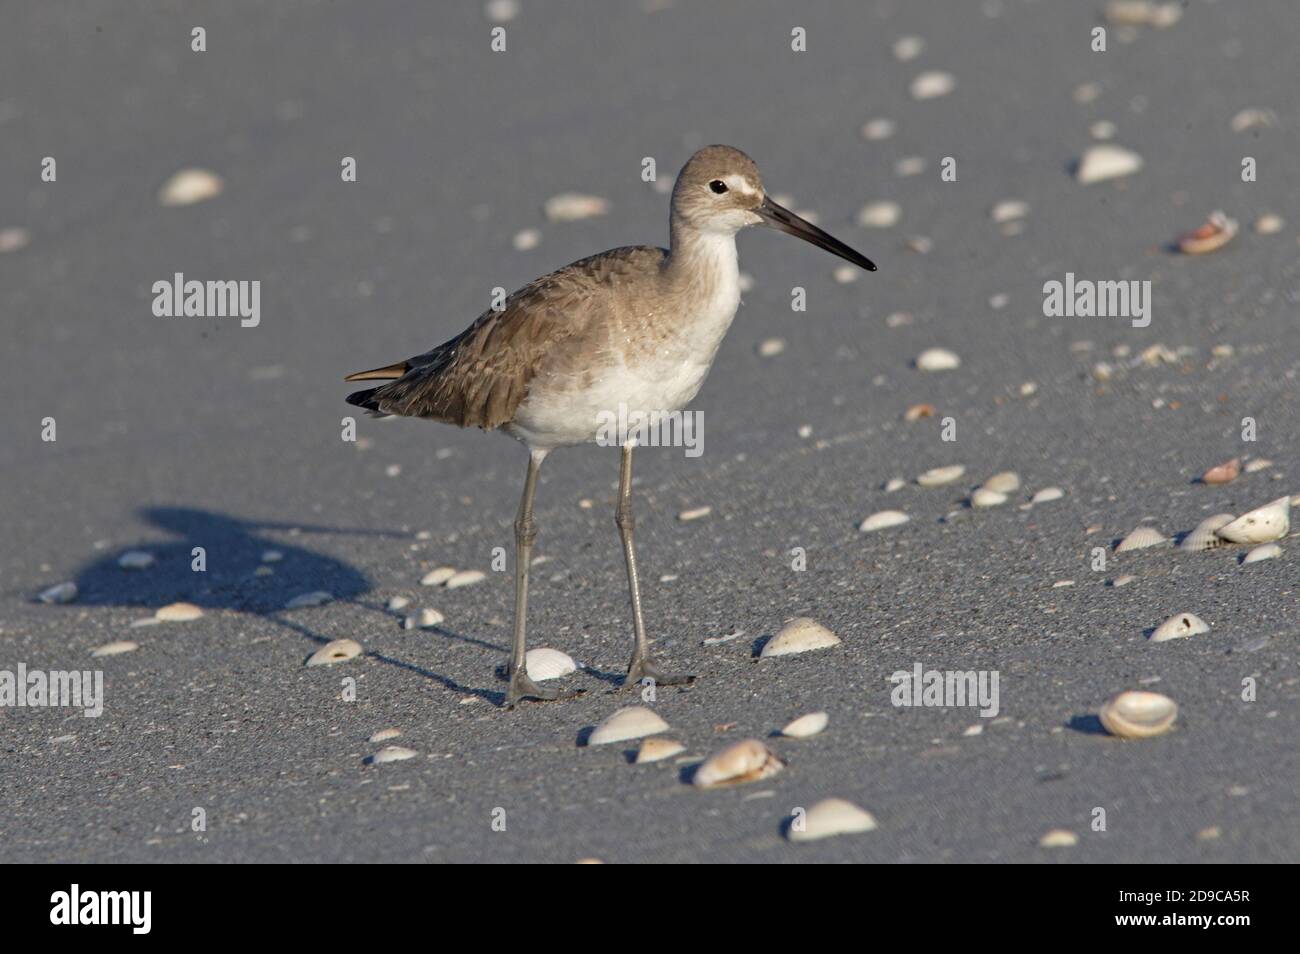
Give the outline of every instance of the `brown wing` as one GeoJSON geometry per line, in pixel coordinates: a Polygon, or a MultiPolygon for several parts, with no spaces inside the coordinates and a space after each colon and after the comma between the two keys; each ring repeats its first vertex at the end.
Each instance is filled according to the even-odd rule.
{"type": "Polygon", "coordinates": [[[611,250],[574,263],[531,282],[510,296],[501,311],[488,310],[457,337],[423,354],[389,366],[349,376],[348,380],[396,378],[388,384],[348,396],[348,402],[377,413],[429,418],[458,425],[494,429],[510,422],[548,356],[571,351],[570,345],[617,308],[615,290],[656,275],[666,253],[662,249],[631,247],[611,250]]]}

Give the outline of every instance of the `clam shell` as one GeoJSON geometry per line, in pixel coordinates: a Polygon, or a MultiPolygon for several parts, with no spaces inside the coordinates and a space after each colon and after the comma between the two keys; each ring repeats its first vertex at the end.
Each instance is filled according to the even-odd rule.
{"type": "Polygon", "coordinates": [[[666,759],[685,751],[685,745],[675,740],[659,738],[650,738],[643,741],[639,747],[635,761],[638,764],[651,763],[666,759]]]}
{"type": "Polygon", "coordinates": [[[763,658],[800,653],[833,646],[840,643],[840,639],[831,631],[810,618],[800,617],[790,620],[769,640],[764,645],[760,654],[763,658]]]}
{"type": "Polygon", "coordinates": [[[657,714],[645,706],[631,706],[617,710],[597,725],[588,739],[588,745],[600,745],[640,738],[666,731],[670,726],[657,714]]]}
{"type": "Polygon", "coordinates": [[[1285,536],[1289,530],[1289,512],[1291,501],[1290,496],[1283,496],[1272,502],[1245,514],[1218,530],[1218,535],[1224,539],[1234,543],[1247,544],[1271,542],[1285,536]]]}
{"type": "Polygon", "coordinates": [[[1031,499],[1032,503],[1036,504],[1054,501],[1060,499],[1064,496],[1064,491],[1060,488],[1052,485],[1051,487],[1043,488],[1036,492],[1031,499]]]}
{"type": "Polygon", "coordinates": [[[159,608],[154,614],[156,619],[162,621],[191,621],[202,617],[204,613],[202,609],[194,604],[186,602],[177,602],[159,608]]]}
{"type": "Polygon", "coordinates": [[[829,721],[827,712],[819,711],[800,716],[789,723],[780,731],[783,736],[794,738],[807,738],[817,735],[825,729],[829,721]]]}
{"type": "Polygon", "coordinates": [[[971,497],[971,505],[976,508],[984,508],[998,506],[1006,503],[1008,499],[1007,494],[984,487],[975,489],[971,497]]]}
{"type": "Polygon", "coordinates": [[[919,485],[926,487],[936,487],[951,483],[959,479],[965,472],[965,467],[961,465],[950,465],[928,470],[917,476],[916,481],[919,485]]]}
{"type": "Polygon", "coordinates": [[[1078,164],[1076,178],[1079,183],[1085,185],[1130,175],[1140,170],[1143,164],[1142,157],[1136,153],[1112,143],[1102,143],[1090,147],[1081,158],[1078,164]]]}
{"type": "Polygon", "coordinates": [[[310,667],[325,665],[330,665],[355,658],[363,653],[362,647],[357,641],[345,638],[332,641],[319,649],[307,660],[306,665],[310,667]]]}
{"type": "Polygon", "coordinates": [[[574,673],[577,667],[575,661],[564,652],[551,648],[540,647],[530,650],[526,653],[525,668],[529,676],[535,681],[540,681],[558,678],[574,673]]]}
{"type": "Polygon", "coordinates": [[[738,741],[714,754],[700,764],[693,777],[692,784],[703,789],[760,780],[771,776],[783,769],[784,763],[759,740],[750,738],[738,741]]]}
{"type": "Polygon", "coordinates": [[[1117,546],[1115,552],[1118,553],[1161,545],[1168,543],[1168,539],[1152,526],[1139,526],[1124,538],[1117,546]]]}
{"type": "Polygon", "coordinates": [[[801,831],[792,826],[787,831],[787,838],[792,842],[807,842],[837,835],[872,831],[878,826],[872,815],[851,802],[837,798],[829,798],[814,804],[806,813],[801,831]]]}
{"type": "Polygon", "coordinates": [[[1161,734],[1171,728],[1177,716],[1177,706],[1172,699],[1158,693],[1146,691],[1125,691],[1114,697],[1102,706],[1099,715],[1102,725],[1109,733],[1118,737],[1131,739],[1152,737],[1161,734]]]}
{"type": "Polygon", "coordinates": [[[1159,642],[1206,633],[1210,631],[1210,626],[1193,613],[1182,613],[1169,618],[1155,629],[1150,637],[1152,642],[1159,642]]]}
{"type": "Polygon", "coordinates": [[[859,532],[872,532],[902,525],[910,520],[909,515],[897,510],[884,510],[876,513],[864,519],[859,526],[859,532]]]}
{"type": "Polygon", "coordinates": [[[983,488],[1002,494],[1008,494],[1014,492],[1020,488],[1021,482],[1019,475],[1012,471],[1003,471],[990,477],[982,484],[983,488]]]}
{"type": "Polygon", "coordinates": [[[415,750],[406,747],[393,745],[382,748],[370,758],[371,764],[382,764],[406,760],[413,758],[418,754],[415,750]]]}
{"type": "Polygon", "coordinates": [[[1276,543],[1270,543],[1258,546],[1246,553],[1242,561],[1243,565],[1264,560],[1275,558],[1280,556],[1282,552],[1280,546],[1276,543]]]}
{"type": "Polygon", "coordinates": [[[1236,479],[1241,474],[1241,463],[1240,458],[1235,457],[1230,460],[1210,468],[1200,477],[1203,483],[1211,485],[1219,485],[1226,484],[1236,479]]]}
{"type": "Polygon", "coordinates": [[[1197,552],[1224,546],[1226,543],[1216,532],[1236,519],[1233,514],[1222,513],[1205,518],[1184,538],[1179,545],[1180,550],[1197,552]]]}

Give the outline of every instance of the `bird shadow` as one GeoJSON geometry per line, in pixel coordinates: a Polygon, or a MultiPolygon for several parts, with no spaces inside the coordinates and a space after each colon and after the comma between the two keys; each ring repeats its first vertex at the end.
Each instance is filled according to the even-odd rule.
{"type": "Polygon", "coordinates": [[[1108,735],[1097,715],[1093,714],[1073,716],[1067,723],[1066,727],[1074,731],[1089,735],[1108,735]]]}

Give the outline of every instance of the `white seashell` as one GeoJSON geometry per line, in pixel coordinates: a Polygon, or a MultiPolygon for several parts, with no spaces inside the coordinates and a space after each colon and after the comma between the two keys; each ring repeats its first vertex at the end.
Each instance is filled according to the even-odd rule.
{"type": "Polygon", "coordinates": [[[1247,463],[1244,468],[1247,473],[1254,473],[1268,468],[1272,466],[1272,461],[1264,458],[1254,458],[1247,463]]]}
{"type": "Polygon", "coordinates": [[[872,532],[901,525],[909,521],[908,515],[898,510],[885,510],[872,515],[864,519],[859,526],[859,532],[872,532]]]}
{"type": "Polygon", "coordinates": [[[360,655],[363,651],[361,645],[354,640],[345,638],[332,641],[320,648],[307,660],[306,665],[312,667],[332,664],[349,660],[360,655]]]}
{"type": "Polygon", "coordinates": [[[447,580],[445,584],[446,588],[453,589],[471,585],[481,582],[486,578],[486,573],[479,570],[463,570],[456,573],[447,580]]]}
{"type": "Polygon", "coordinates": [[[1039,840],[1038,845],[1045,848],[1060,847],[1072,847],[1078,843],[1078,837],[1074,832],[1063,829],[1052,829],[1044,834],[1039,840]]]}
{"type": "Polygon", "coordinates": [[[1240,473],[1240,458],[1235,457],[1229,460],[1208,469],[1201,477],[1202,482],[1209,485],[1220,485],[1229,483],[1237,478],[1240,473]]]}
{"type": "Polygon", "coordinates": [[[30,242],[30,232],[20,227],[0,228],[0,254],[17,251],[27,246],[30,242]]]}
{"type": "Polygon", "coordinates": [[[415,750],[401,746],[386,746],[373,755],[370,760],[372,764],[382,764],[407,760],[413,758],[418,754],[415,750]]]}
{"type": "Polygon", "coordinates": [[[861,129],[861,136],[868,141],[878,141],[890,138],[895,133],[896,125],[891,119],[879,117],[866,122],[861,129]]]}
{"type": "Polygon", "coordinates": [[[901,216],[901,208],[898,203],[890,201],[879,201],[868,204],[861,209],[858,216],[858,223],[864,227],[879,228],[890,228],[897,224],[901,216]]]}
{"type": "Polygon", "coordinates": [[[782,735],[793,738],[807,738],[817,735],[825,729],[829,721],[828,713],[819,711],[801,716],[787,724],[781,731],[782,735]]]}
{"type": "Polygon", "coordinates": [[[517,0],[487,0],[484,6],[485,15],[493,22],[498,23],[508,22],[518,16],[521,8],[517,0]]]}
{"type": "Polygon", "coordinates": [[[1129,534],[1117,545],[1115,552],[1119,553],[1139,549],[1163,545],[1169,541],[1155,528],[1148,526],[1139,526],[1129,534]]]}
{"type": "Polygon", "coordinates": [[[1178,247],[1185,254],[1197,255],[1209,253],[1223,247],[1235,237],[1239,228],[1237,221],[1230,218],[1222,211],[1216,210],[1210,214],[1207,221],[1195,230],[1179,238],[1178,247]]]}
{"type": "Polygon", "coordinates": [[[144,569],[153,566],[156,558],[151,553],[144,551],[127,551],[119,557],[117,563],[119,567],[126,569],[144,569]]]}
{"type": "Polygon", "coordinates": [[[864,832],[876,829],[877,825],[875,818],[868,812],[846,800],[837,798],[829,798],[816,803],[809,809],[801,820],[802,824],[792,823],[787,830],[787,836],[791,842],[806,842],[837,835],[864,832]]]}
{"type": "Polygon", "coordinates": [[[1210,627],[1200,618],[1194,614],[1184,613],[1169,618],[1154,630],[1150,638],[1152,642],[1160,642],[1202,634],[1210,631],[1210,627]]]}
{"type": "Polygon", "coordinates": [[[936,487],[951,483],[959,479],[965,472],[965,465],[951,465],[948,466],[930,469],[917,476],[916,481],[919,485],[926,487],[936,487]]]}
{"type": "Polygon", "coordinates": [[[1274,234],[1280,231],[1284,228],[1285,224],[1284,220],[1278,215],[1274,213],[1264,213],[1255,220],[1253,227],[1256,233],[1262,235],[1274,234]]]}
{"type": "Polygon", "coordinates": [[[543,207],[546,215],[551,222],[564,222],[580,220],[606,214],[610,203],[604,198],[574,193],[564,193],[548,199],[543,207]]]}
{"type": "Polygon", "coordinates": [[[931,348],[922,352],[915,360],[916,367],[920,370],[932,372],[956,369],[961,363],[958,355],[948,349],[940,348],[931,348]]]}
{"type": "Polygon", "coordinates": [[[1217,535],[1217,531],[1231,522],[1235,519],[1233,514],[1223,513],[1208,517],[1201,521],[1179,544],[1180,550],[1195,552],[1218,548],[1226,545],[1226,541],[1217,535]]]}
{"type": "Polygon", "coordinates": [[[989,477],[982,485],[985,489],[1004,494],[1009,494],[1019,489],[1021,485],[1020,477],[1013,471],[1004,471],[989,477]]]}
{"type": "Polygon", "coordinates": [[[1043,488],[1036,492],[1031,499],[1032,503],[1037,504],[1054,501],[1060,499],[1064,496],[1064,491],[1060,488],[1052,485],[1051,487],[1043,488]]]}
{"type": "Polygon", "coordinates": [[[942,71],[926,71],[915,77],[911,83],[909,88],[911,96],[917,100],[924,100],[940,97],[951,93],[956,84],[954,77],[950,74],[942,71]]]}
{"type": "Polygon", "coordinates": [[[197,168],[187,168],[174,173],[159,189],[158,200],[163,206],[173,207],[184,206],[208,200],[220,194],[225,186],[220,176],[205,169],[197,168]]]}
{"type": "Polygon", "coordinates": [[[369,737],[368,741],[372,743],[377,743],[401,736],[401,731],[396,728],[386,728],[377,731],[369,737]]]}
{"type": "Polygon", "coordinates": [[[454,567],[446,566],[442,566],[430,571],[423,576],[420,581],[421,585],[431,586],[444,584],[458,573],[454,567]]]}
{"type": "Polygon", "coordinates": [[[1246,544],[1263,543],[1276,540],[1286,535],[1289,530],[1289,512],[1291,501],[1290,496],[1283,496],[1261,507],[1246,513],[1217,531],[1219,536],[1234,543],[1246,544]]]}
{"type": "Polygon", "coordinates": [[[526,653],[525,668],[529,676],[535,681],[540,681],[558,678],[574,673],[577,667],[575,661],[564,652],[552,648],[541,647],[530,650],[526,653]]]}
{"type": "Polygon", "coordinates": [[[600,745],[640,738],[667,731],[670,727],[660,716],[647,707],[641,706],[630,706],[618,710],[599,723],[588,738],[588,745],[600,745]]]}
{"type": "Polygon", "coordinates": [[[204,614],[203,610],[197,605],[186,602],[177,602],[159,608],[154,614],[156,619],[160,621],[170,621],[181,622],[195,620],[201,618],[204,614]]]}
{"type": "Polygon", "coordinates": [[[92,652],[92,656],[98,657],[112,656],[138,650],[138,644],[131,641],[114,641],[99,647],[92,652]]]}
{"type": "Polygon", "coordinates": [[[1172,699],[1158,693],[1146,691],[1124,691],[1100,707],[1099,718],[1106,731],[1118,737],[1131,739],[1152,737],[1167,731],[1173,724],[1177,715],[1177,706],[1172,699]]]}
{"type": "Polygon", "coordinates": [[[287,602],[285,608],[290,609],[319,606],[329,602],[333,600],[333,595],[327,591],[314,591],[294,597],[287,602]]]}
{"type": "Polygon", "coordinates": [[[859,269],[854,266],[847,265],[837,267],[832,271],[832,276],[837,283],[842,284],[854,283],[858,280],[861,273],[859,269]]]}
{"type": "Polygon", "coordinates": [[[906,482],[900,478],[891,478],[882,487],[883,491],[887,493],[891,493],[903,488],[906,484],[906,482]]]}
{"type": "Polygon", "coordinates": [[[1143,160],[1141,156],[1132,151],[1111,143],[1100,143],[1089,148],[1080,159],[1076,173],[1076,179],[1081,184],[1089,184],[1134,174],[1142,168],[1143,160]]]}
{"type": "Polygon", "coordinates": [[[1111,0],[1105,7],[1104,15],[1109,23],[1124,26],[1140,26],[1147,25],[1162,29],[1172,26],[1180,20],[1183,14],[1182,4],[1173,0],[1161,3],[1150,0],[1111,0]]]}
{"type": "Polygon", "coordinates": [[[438,610],[431,608],[422,608],[408,616],[404,621],[404,629],[420,628],[425,629],[439,627],[445,620],[445,616],[438,610]]]}
{"type": "Polygon", "coordinates": [[[925,40],[919,36],[907,35],[900,38],[894,42],[892,49],[895,58],[901,61],[908,61],[914,59],[921,54],[925,47],[925,40]]]}
{"type": "Polygon", "coordinates": [[[761,342],[757,349],[758,355],[762,357],[774,357],[784,352],[786,345],[786,340],[779,338],[769,338],[761,342]]]}
{"type": "Polygon", "coordinates": [[[711,513],[711,507],[707,506],[702,506],[681,511],[678,515],[678,521],[687,522],[703,518],[711,513]]]}
{"type": "Polygon", "coordinates": [[[686,750],[682,743],[674,740],[658,738],[650,738],[643,741],[638,750],[635,760],[636,764],[642,764],[656,762],[672,757],[686,750]]]}
{"type": "Polygon", "coordinates": [[[1246,554],[1242,561],[1243,565],[1279,557],[1282,553],[1281,547],[1276,543],[1268,543],[1263,545],[1255,547],[1246,554]]]}
{"type": "Polygon", "coordinates": [[[841,641],[833,632],[808,617],[798,617],[790,620],[770,639],[764,645],[760,654],[762,658],[795,654],[838,645],[841,641]]]}
{"type": "Polygon", "coordinates": [[[971,506],[978,508],[984,508],[1002,505],[1006,503],[1008,499],[1006,494],[980,486],[971,496],[971,506]]]}
{"type": "Polygon", "coordinates": [[[541,239],[541,234],[539,230],[533,228],[529,228],[518,231],[512,238],[512,245],[518,251],[528,251],[537,247],[541,239]]]}
{"type": "Polygon", "coordinates": [[[767,778],[777,773],[784,767],[784,763],[761,741],[752,738],[738,741],[714,754],[698,766],[691,783],[700,788],[711,788],[754,781],[767,778]]]}
{"type": "Polygon", "coordinates": [[[1027,215],[1029,208],[1028,203],[1021,200],[1003,200],[995,205],[991,210],[990,215],[993,221],[1000,224],[1023,218],[1027,215]]]}
{"type": "Polygon", "coordinates": [[[37,597],[40,602],[47,604],[66,604],[75,600],[78,591],[75,582],[63,582],[50,587],[42,591],[37,597]]]}
{"type": "Polygon", "coordinates": [[[1112,588],[1119,588],[1134,582],[1137,578],[1134,576],[1129,574],[1125,574],[1117,577],[1112,580],[1111,583],[1112,588]]]}
{"type": "Polygon", "coordinates": [[[398,612],[410,605],[411,601],[409,598],[402,596],[394,596],[387,601],[386,608],[391,612],[398,612]]]}

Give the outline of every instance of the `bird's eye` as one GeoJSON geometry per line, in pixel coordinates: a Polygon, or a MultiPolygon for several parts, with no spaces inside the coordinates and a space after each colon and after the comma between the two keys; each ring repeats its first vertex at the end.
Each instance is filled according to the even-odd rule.
{"type": "Polygon", "coordinates": [[[725,182],[719,179],[711,181],[709,184],[710,189],[716,194],[722,194],[728,191],[728,187],[725,182]]]}

